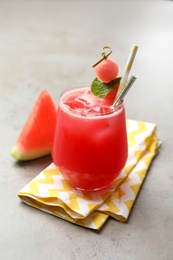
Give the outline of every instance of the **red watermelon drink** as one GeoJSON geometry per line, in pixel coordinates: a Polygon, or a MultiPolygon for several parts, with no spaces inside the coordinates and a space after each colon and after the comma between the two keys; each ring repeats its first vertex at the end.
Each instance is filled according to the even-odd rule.
{"type": "Polygon", "coordinates": [[[125,95],[135,80],[134,75],[127,84],[127,78],[135,56],[138,46],[133,45],[132,49],[122,77],[117,77],[119,70],[117,63],[108,57],[112,52],[109,46],[103,47],[102,54],[103,58],[93,65],[97,77],[93,81],[91,86],[75,88],[64,92],[61,96],[58,109],[57,115],[55,132],[52,150],[52,155],[53,161],[59,168],[65,179],[75,188],[85,190],[97,190],[105,188],[110,185],[119,174],[125,165],[127,158],[128,151],[125,112],[123,101],[125,95]],[[104,49],[110,49],[109,53],[105,55],[104,49]]]}
{"type": "Polygon", "coordinates": [[[118,175],[124,166],[127,158],[127,140],[125,114],[124,106],[122,101],[116,106],[108,106],[106,100],[94,96],[89,87],[81,87],[65,91],[62,95],[59,104],[57,116],[55,133],[52,153],[53,161],[59,168],[65,179],[75,188],[85,190],[96,190],[104,188],[111,184],[118,175]]]}

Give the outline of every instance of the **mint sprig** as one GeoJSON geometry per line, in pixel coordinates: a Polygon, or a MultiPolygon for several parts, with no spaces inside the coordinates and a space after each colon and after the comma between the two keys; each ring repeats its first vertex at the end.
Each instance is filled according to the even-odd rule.
{"type": "Polygon", "coordinates": [[[100,98],[104,98],[110,91],[114,89],[115,85],[119,83],[121,79],[121,77],[117,77],[116,79],[111,81],[107,83],[105,83],[101,81],[96,77],[93,81],[91,85],[91,90],[94,95],[99,97],[100,98]]]}

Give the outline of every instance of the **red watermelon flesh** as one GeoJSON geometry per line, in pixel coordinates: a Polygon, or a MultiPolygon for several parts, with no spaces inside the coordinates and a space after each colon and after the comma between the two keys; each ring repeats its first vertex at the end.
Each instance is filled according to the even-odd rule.
{"type": "Polygon", "coordinates": [[[55,104],[50,95],[46,90],[43,90],[37,100],[25,124],[15,144],[12,149],[11,154],[15,159],[20,160],[30,160],[42,157],[50,154],[53,138],[56,120],[56,108],[55,104]]]}
{"type": "Polygon", "coordinates": [[[109,106],[113,105],[114,101],[115,101],[118,90],[120,84],[119,83],[115,85],[113,89],[113,90],[110,91],[104,98],[105,104],[109,106]]]}

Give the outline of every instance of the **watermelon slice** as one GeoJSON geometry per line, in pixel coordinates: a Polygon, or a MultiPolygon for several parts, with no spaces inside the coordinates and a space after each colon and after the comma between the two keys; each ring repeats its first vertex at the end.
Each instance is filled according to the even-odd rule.
{"type": "Polygon", "coordinates": [[[117,94],[118,90],[120,84],[118,84],[120,83],[116,84],[114,88],[112,88],[114,89],[110,91],[104,98],[105,104],[109,106],[113,105],[114,102],[117,94]]]}
{"type": "Polygon", "coordinates": [[[30,160],[42,157],[50,154],[51,150],[52,143],[56,120],[56,108],[55,104],[50,95],[46,90],[43,90],[37,100],[18,138],[15,144],[12,149],[11,154],[16,160],[30,160]]]}

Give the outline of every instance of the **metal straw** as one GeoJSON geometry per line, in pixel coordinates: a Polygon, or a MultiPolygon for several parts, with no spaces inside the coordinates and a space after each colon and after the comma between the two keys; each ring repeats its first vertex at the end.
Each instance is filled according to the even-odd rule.
{"type": "Polygon", "coordinates": [[[121,91],[115,101],[113,105],[114,106],[121,100],[123,100],[128,91],[131,87],[135,81],[136,79],[136,77],[135,76],[131,76],[130,80],[128,82],[121,91]]]}

